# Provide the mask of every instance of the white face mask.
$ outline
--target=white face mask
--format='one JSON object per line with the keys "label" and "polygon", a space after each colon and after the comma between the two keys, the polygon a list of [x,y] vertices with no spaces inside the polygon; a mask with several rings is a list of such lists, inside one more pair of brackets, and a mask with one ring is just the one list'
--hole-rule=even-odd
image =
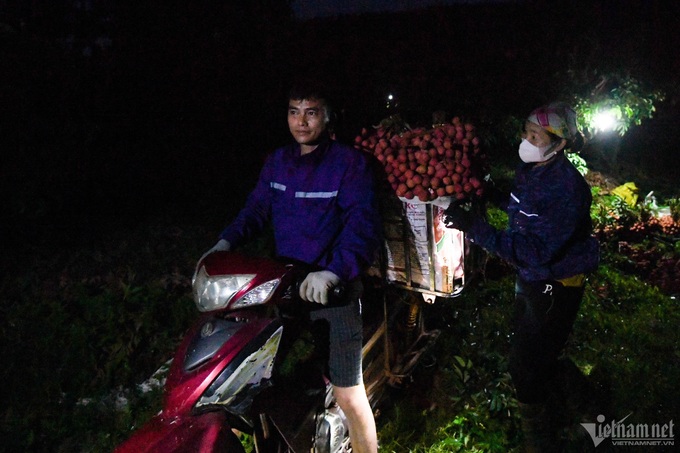
{"label": "white face mask", "polygon": [[557,151],[550,151],[557,146],[555,143],[547,146],[537,147],[532,144],[527,140],[523,139],[519,147],[519,155],[521,160],[526,163],[544,162],[550,159]]}

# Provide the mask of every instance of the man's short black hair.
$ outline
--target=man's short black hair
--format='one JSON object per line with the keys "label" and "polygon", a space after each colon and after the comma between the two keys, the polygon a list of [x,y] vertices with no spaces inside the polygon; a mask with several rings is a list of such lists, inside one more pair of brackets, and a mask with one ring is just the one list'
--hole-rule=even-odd
{"label": "man's short black hair", "polygon": [[337,120],[329,94],[326,85],[317,78],[297,79],[289,90],[288,100],[309,100],[313,99],[321,102],[325,111],[325,116],[331,130],[335,125]]}
{"label": "man's short black hair", "polygon": [[298,80],[294,83],[289,91],[289,100],[294,99],[294,100],[313,99],[324,101],[324,103],[328,103],[328,94],[324,85],[317,80],[311,79],[313,80]]}

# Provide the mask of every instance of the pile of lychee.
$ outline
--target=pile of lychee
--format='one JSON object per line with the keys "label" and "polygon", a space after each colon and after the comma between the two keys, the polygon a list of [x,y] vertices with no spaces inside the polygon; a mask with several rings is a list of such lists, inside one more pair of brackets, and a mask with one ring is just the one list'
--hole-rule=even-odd
{"label": "pile of lychee", "polygon": [[388,181],[397,196],[408,200],[417,199],[424,203],[440,197],[454,197],[458,199],[468,199],[481,196],[484,190],[484,157],[480,147],[480,139],[476,134],[476,127],[468,122],[462,122],[459,117],[454,117],[449,123],[437,125],[428,129],[421,127],[398,132],[386,127],[364,128],[355,139],[355,147],[371,153],[384,167]]}

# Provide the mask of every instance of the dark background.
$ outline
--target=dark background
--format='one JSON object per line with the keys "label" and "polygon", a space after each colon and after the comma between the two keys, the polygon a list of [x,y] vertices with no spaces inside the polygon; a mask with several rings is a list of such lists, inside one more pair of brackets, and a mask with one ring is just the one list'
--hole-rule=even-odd
{"label": "dark background", "polygon": [[[302,22],[293,15],[295,4],[281,0],[0,0],[0,303],[1,411],[0,451],[106,451],[159,410],[149,395],[130,400],[130,409],[112,411],[118,391],[135,388],[165,362],[196,313],[190,297],[190,277],[198,257],[213,245],[217,234],[241,206],[253,186],[266,153],[290,140],[285,118],[288,86],[295,77],[314,75],[330,80],[342,121],[340,136],[346,140],[397,111],[413,126],[431,123],[432,112],[441,109],[475,123],[491,162],[517,165],[518,124],[534,107],[556,99],[589,95],[601,81],[632,78],[667,94],[652,118],[633,128],[620,139],[612,136],[590,146],[587,163],[622,181],[633,180],[641,186],[641,195],[664,186],[677,198],[678,76],[680,69],[678,3],[658,0],[482,1],[426,7],[418,10],[337,16],[325,11],[323,17]],[[675,406],[666,389],[673,388],[673,312],[647,294],[645,279],[629,284],[614,273],[603,273],[591,286],[597,299],[583,333],[584,347],[612,364],[623,414],[633,407],[639,420],[652,421]],[[506,324],[498,286],[468,292],[467,315],[446,305],[453,347],[441,349],[466,357],[464,337],[477,371],[498,382],[483,369],[495,352],[472,338],[505,342],[499,326]],[[649,271],[658,258],[669,280],[676,280],[675,262],[640,253],[636,262],[625,258],[626,266]],[[618,152],[617,162],[593,158],[595,149]],[[398,105],[386,109],[386,95],[395,94]],[[655,384],[636,386],[641,379]]]}
{"label": "dark background", "polygon": [[[678,2],[633,0],[472,2],[428,7],[421,10],[328,17],[302,21],[295,18],[290,1],[262,0],[244,2],[167,0],[33,0],[1,0],[0,7],[0,189],[3,247],[12,248],[98,237],[119,226],[159,215],[221,224],[234,213],[252,187],[265,154],[289,139],[285,118],[286,92],[293,77],[316,74],[332,82],[335,100],[342,114],[341,138],[349,140],[360,130],[397,111],[413,124],[427,124],[433,111],[441,109],[467,118],[499,134],[508,116],[523,118],[532,108],[579,89],[585,94],[608,72],[628,74],[668,93],[654,118],[627,133],[619,152],[634,169],[674,181],[678,176],[675,163],[678,117]],[[486,146],[491,157],[512,156],[517,143],[489,140]],[[399,108],[388,112],[384,104],[388,92],[396,95]]]}

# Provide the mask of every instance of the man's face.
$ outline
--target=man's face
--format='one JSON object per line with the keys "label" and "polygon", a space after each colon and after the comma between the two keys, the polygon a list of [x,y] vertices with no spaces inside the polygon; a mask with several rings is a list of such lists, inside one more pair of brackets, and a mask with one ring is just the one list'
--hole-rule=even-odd
{"label": "man's face", "polygon": [[318,144],[326,129],[327,123],[325,107],[322,101],[315,99],[294,100],[289,100],[288,115],[288,123],[290,131],[294,138],[301,146],[303,154],[312,151]]}

